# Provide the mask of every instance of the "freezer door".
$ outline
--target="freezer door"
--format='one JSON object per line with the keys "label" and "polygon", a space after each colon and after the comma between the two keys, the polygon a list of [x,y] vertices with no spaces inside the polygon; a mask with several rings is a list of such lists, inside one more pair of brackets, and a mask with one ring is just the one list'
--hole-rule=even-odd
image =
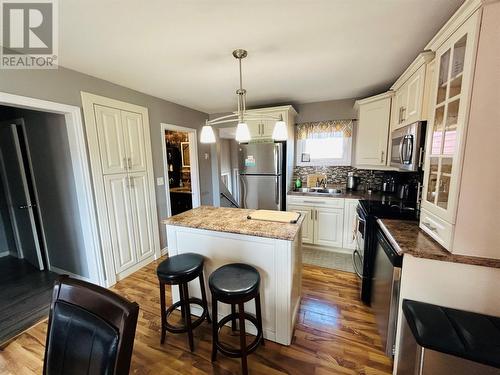
{"label": "freezer door", "polygon": [[239,145],[239,166],[240,174],[261,174],[278,175],[282,173],[283,148],[283,144],[279,143],[256,143],[254,144],[243,144]]}
{"label": "freezer door", "polygon": [[240,175],[240,208],[276,210],[281,210],[282,193],[281,186],[281,176],[261,175]]}

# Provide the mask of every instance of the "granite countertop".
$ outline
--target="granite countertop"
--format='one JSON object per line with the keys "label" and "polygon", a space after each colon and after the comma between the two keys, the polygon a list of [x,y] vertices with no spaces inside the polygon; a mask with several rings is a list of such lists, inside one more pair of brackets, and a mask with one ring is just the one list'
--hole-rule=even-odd
{"label": "granite countertop", "polygon": [[173,187],[175,188],[171,188],[168,190],[172,193],[180,193],[191,194],[192,192],[190,187]]}
{"label": "granite countertop", "polygon": [[276,222],[253,220],[246,219],[248,215],[256,210],[206,206],[202,206],[162,220],[163,224],[201,229],[238,234],[293,241],[298,233],[305,217],[301,216],[296,224]]}
{"label": "granite countertop", "polygon": [[449,252],[420,229],[417,221],[411,221],[391,219],[379,219],[378,222],[383,232],[385,233],[391,244],[400,255],[405,254],[409,254],[415,257],[451,262],[496,268],[500,268],[500,259],[484,258],[453,254]]}
{"label": "granite countertop", "polygon": [[291,190],[286,194],[296,196],[320,197],[333,198],[350,199],[369,200],[380,201],[386,199],[396,201],[400,200],[395,194],[391,194],[379,192],[368,193],[364,191],[348,191],[344,190],[340,193],[335,194],[319,193],[303,192]]}

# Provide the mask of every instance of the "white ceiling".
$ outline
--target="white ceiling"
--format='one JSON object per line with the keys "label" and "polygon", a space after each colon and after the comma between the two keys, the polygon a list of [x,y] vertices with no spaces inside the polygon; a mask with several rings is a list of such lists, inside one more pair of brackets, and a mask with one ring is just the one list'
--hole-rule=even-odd
{"label": "white ceiling", "polygon": [[154,0],[64,0],[60,2],[60,65],[158,97],[209,113],[233,110],[236,104],[235,91],[238,85],[237,63],[231,55],[233,48],[246,48],[250,55],[243,62],[244,81],[249,105],[292,102],[299,103],[348,98],[359,98],[386,90],[464,0],[254,0],[180,0],[176,1]]}

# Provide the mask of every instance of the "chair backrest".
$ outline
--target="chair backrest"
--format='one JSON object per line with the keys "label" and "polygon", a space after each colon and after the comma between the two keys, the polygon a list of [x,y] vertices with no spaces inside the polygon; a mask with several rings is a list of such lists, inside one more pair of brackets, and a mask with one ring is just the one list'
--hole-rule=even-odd
{"label": "chair backrest", "polygon": [[129,370],[138,315],[139,306],[136,302],[131,302],[109,290],[93,284],[71,278],[67,276],[61,276],[55,283],[51,305],[48,325],[43,373],[47,375],[57,375],[70,374],[74,375],[113,374],[128,374]]}

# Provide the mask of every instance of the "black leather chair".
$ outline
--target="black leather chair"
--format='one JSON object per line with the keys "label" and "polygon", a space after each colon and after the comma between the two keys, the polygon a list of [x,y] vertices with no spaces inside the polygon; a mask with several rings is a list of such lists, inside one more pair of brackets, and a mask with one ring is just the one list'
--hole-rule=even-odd
{"label": "black leather chair", "polygon": [[55,283],[50,311],[46,343],[43,373],[49,375],[61,375],[65,374],[80,375],[89,375],[128,374],[130,365],[139,308],[137,303],[129,301],[107,289],[82,281],[70,278],[62,275]]}

